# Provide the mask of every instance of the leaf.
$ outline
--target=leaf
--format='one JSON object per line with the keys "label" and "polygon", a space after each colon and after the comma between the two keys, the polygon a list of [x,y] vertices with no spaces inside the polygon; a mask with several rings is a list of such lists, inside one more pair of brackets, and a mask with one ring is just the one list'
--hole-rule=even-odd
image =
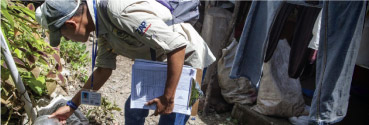
{"label": "leaf", "polygon": [[37,81],[42,82],[40,83],[45,84],[46,80],[44,76],[39,76],[41,77],[37,77]]}
{"label": "leaf", "polygon": [[13,8],[19,10],[23,12],[29,16],[33,19],[35,20],[35,12],[32,11],[27,8],[25,8],[18,6],[10,6]]}
{"label": "leaf", "polygon": [[83,82],[86,83],[87,82],[89,77],[86,75],[83,77]]}
{"label": "leaf", "polygon": [[[15,27],[14,26],[14,21],[13,17],[9,14],[8,10],[2,8],[1,11],[1,16],[5,17],[5,18],[10,24],[11,28]],[[1,0],[4,1],[6,0]]]}
{"label": "leaf", "polygon": [[14,28],[14,36],[13,34],[14,38],[20,35],[21,35],[21,33],[18,29]]}
{"label": "leaf", "polygon": [[33,74],[30,72],[23,72],[21,76],[23,77],[21,78],[24,78],[29,79],[34,78]]}
{"label": "leaf", "polygon": [[62,72],[62,65],[61,64],[57,64],[56,67],[58,72]]}
{"label": "leaf", "polygon": [[121,111],[121,108],[120,108],[115,105],[113,105],[115,106],[110,109],[112,110]]}
{"label": "leaf", "polygon": [[27,6],[29,10],[34,11],[35,11],[35,5],[34,7],[33,3],[29,3]]}
{"label": "leaf", "polygon": [[22,51],[23,52],[27,52],[27,50],[23,48],[19,47],[20,48],[16,48]]}
{"label": "leaf", "polygon": [[25,67],[20,67],[19,65],[18,70],[20,73],[26,72],[29,72],[27,68]]}
{"label": "leaf", "polygon": [[31,70],[32,74],[36,77],[40,77],[39,76],[41,72],[40,68],[38,67],[36,67]]}
{"label": "leaf", "polygon": [[[16,15],[18,14],[14,15],[15,17],[20,18],[22,21],[26,21],[34,25],[38,25],[37,24],[35,21],[28,17],[24,17],[20,15]],[[31,25],[30,28],[33,28]]]}
{"label": "leaf", "polygon": [[36,61],[36,57],[28,53],[26,59],[27,57],[28,62],[29,60],[30,65],[33,65]]}
{"label": "leaf", "polygon": [[[32,34],[32,29],[30,29],[30,27],[24,23],[21,21],[24,21],[17,18],[14,20],[17,20],[17,22],[21,22],[23,23],[15,23],[15,29],[16,27],[19,31],[20,28],[23,33]],[[33,37],[29,37],[27,38],[34,39]]]}
{"label": "leaf", "polygon": [[76,63],[72,62],[72,68],[74,69],[78,69],[79,65]]}
{"label": "leaf", "polygon": [[[5,88],[7,88],[5,86],[9,86],[11,87],[6,89],[9,91],[12,91],[14,89],[15,91],[15,85],[14,81],[12,77],[8,77],[10,78],[7,80],[5,80],[4,89]],[[6,84],[7,85],[5,85],[5,84]]]}
{"label": "leaf", "polygon": [[45,52],[37,50],[36,52],[45,57],[49,57],[48,56]]}
{"label": "leaf", "polygon": [[6,68],[1,67],[1,80],[5,80],[4,81],[9,79],[10,73],[10,71],[5,69]]}
{"label": "leaf", "polygon": [[80,61],[81,61],[85,60],[88,54],[86,53],[81,56]]}
{"label": "leaf", "polygon": [[37,51],[37,48],[32,46],[33,45],[28,42],[24,42],[27,44],[31,51]]}
{"label": "leaf", "polygon": [[41,56],[40,58],[43,60],[38,60],[43,64],[48,65],[50,68],[50,65],[48,61],[45,57]]}
{"label": "leaf", "polygon": [[20,49],[15,49],[14,52],[18,58],[22,58],[22,51],[18,50]]}
{"label": "leaf", "polygon": [[13,59],[15,63],[20,65],[21,66],[25,67],[25,65],[23,61],[22,61],[17,57],[13,57]]}
{"label": "leaf", "polygon": [[7,7],[7,3],[8,5],[7,0],[1,0],[1,7],[2,9],[6,9]]}
{"label": "leaf", "polygon": [[57,85],[55,81],[53,82],[46,82],[46,84],[47,94],[50,95],[53,93],[56,87],[56,85]]}
{"label": "leaf", "polygon": [[40,76],[42,77],[38,77],[37,79],[34,78],[28,79],[25,81],[29,87],[30,87],[32,91],[41,96],[43,94],[44,90],[46,87],[45,83],[46,81],[44,76]]}
{"label": "leaf", "polygon": [[60,52],[60,49],[57,47],[51,47],[58,52]]}
{"label": "leaf", "polygon": [[3,90],[1,91],[5,93],[3,94],[4,93],[0,93],[4,96],[4,95],[7,96],[9,95],[9,93],[7,89],[5,88],[6,89],[0,88]]}
{"label": "leaf", "polygon": [[60,80],[61,80],[64,85],[65,81],[65,80],[62,74],[60,73],[57,74],[57,75]]}
{"label": "leaf", "polygon": [[57,62],[58,63],[60,64],[61,63],[60,58],[60,56],[58,54],[54,54],[52,55]]}
{"label": "leaf", "polygon": [[57,63],[57,68],[58,72],[62,72],[62,65],[60,60],[60,56],[57,54],[53,54],[54,59],[56,60],[58,64]]}
{"label": "leaf", "polygon": [[0,66],[4,66],[2,68],[8,69],[7,65],[4,63]]}
{"label": "leaf", "polygon": [[86,50],[86,45],[85,44],[81,44],[83,45],[81,49],[82,50]]}
{"label": "leaf", "polygon": [[56,73],[54,73],[50,70],[48,74],[45,76],[48,78],[55,78],[56,77]]}
{"label": "leaf", "polygon": [[[3,33],[4,37],[4,38],[8,38],[7,35],[8,37],[7,32],[8,34],[8,29],[9,29],[5,23],[3,22],[5,21],[1,21],[1,32]],[[9,44],[9,43],[8,39],[5,39],[7,44],[8,46]]]}
{"label": "leaf", "polygon": [[86,114],[87,119],[89,117],[91,112],[95,110],[96,109],[91,109],[87,111],[89,112]]}

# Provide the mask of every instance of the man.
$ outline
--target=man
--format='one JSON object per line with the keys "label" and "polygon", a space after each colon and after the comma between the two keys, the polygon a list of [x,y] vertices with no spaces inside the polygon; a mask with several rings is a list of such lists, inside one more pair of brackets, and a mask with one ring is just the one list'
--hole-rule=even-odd
{"label": "man", "polygon": [[[98,49],[96,69],[93,74],[94,78],[93,83],[93,90],[98,90],[107,81],[116,65],[116,55],[122,55],[134,59],[146,59],[151,60],[152,54],[157,61],[166,61],[168,65],[165,90],[163,95],[146,103],[149,105],[156,104],[155,115],[161,114],[159,124],[185,124],[189,116],[173,113],[174,96],[181,73],[184,64],[200,69],[208,66],[215,61],[215,58],[203,40],[190,24],[184,23],[176,24],[169,26],[163,23],[172,19],[171,12],[164,6],[154,0],[122,0],[97,1],[89,0],[85,2],[70,0],[46,0],[41,7],[36,10],[36,15],[38,22],[49,29],[50,46],[58,46],[61,36],[69,40],[83,42],[88,40],[89,34],[94,31],[98,33]],[[140,109],[130,109],[130,99],[127,99],[125,107],[125,124],[144,124],[145,118],[148,114],[148,110]],[[67,105],[60,108],[49,117],[59,118],[64,124],[66,120],[80,104],[80,97],[81,91],[79,91]],[[85,89],[90,89],[91,77],[83,87]]]}

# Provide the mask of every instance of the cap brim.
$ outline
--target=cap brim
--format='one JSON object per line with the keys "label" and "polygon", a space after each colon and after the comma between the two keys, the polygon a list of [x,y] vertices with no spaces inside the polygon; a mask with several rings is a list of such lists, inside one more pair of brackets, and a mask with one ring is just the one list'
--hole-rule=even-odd
{"label": "cap brim", "polygon": [[60,44],[60,40],[62,36],[60,30],[57,30],[53,31],[49,31],[49,36],[50,44],[52,47],[56,47]]}

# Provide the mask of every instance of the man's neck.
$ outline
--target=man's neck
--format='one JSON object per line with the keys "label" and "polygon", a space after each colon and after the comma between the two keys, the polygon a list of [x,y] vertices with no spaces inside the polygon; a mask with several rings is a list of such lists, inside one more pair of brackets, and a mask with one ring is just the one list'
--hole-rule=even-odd
{"label": "man's neck", "polygon": [[87,30],[91,32],[94,31],[95,31],[96,28],[91,15],[89,11],[89,8],[88,10],[86,5],[85,9],[87,10],[85,12],[87,13],[85,14],[87,17],[88,22],[87,27],[88,29]]}

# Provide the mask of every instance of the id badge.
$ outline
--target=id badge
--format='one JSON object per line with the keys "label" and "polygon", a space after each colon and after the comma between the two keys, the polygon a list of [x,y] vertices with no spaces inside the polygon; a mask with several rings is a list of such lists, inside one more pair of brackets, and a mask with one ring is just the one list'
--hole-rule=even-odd
{"label": "id badge", "polygon": [[82,90],[81,93],[81,104],[84,104],[96,106],[100,106],[101,104],[101,93],[98,93],[91,90]]}

